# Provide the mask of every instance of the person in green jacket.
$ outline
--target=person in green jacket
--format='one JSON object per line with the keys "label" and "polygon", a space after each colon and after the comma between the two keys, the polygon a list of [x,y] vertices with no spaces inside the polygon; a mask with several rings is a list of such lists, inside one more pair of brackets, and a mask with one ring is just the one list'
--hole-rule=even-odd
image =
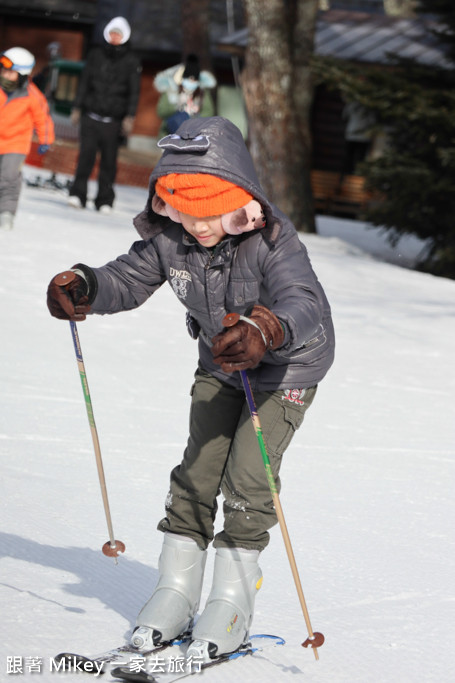
{"label": "person in green jacket", "polygon": [[169,68],[157,74],[154,81],[155,88],[161,93],[157,106],[157,113],[162,121],[159,133],[159,138],[174,133],[183,121],[194,116],[208,117],[215,113],[214,103],[210,91],[218,83],[211,72],[200,69],[198,57],[194,54],[189,54],[185,62]]}

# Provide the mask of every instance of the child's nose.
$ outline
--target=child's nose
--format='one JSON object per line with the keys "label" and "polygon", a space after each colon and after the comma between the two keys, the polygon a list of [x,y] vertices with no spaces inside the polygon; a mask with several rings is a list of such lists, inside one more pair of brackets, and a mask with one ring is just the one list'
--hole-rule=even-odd
{"label": "child's nose", "polygon": [[207,232],[209,226],[208,225],[206,221],[202,220],[197,220],[193,225],[194,230],[198,233],[202,233]]}

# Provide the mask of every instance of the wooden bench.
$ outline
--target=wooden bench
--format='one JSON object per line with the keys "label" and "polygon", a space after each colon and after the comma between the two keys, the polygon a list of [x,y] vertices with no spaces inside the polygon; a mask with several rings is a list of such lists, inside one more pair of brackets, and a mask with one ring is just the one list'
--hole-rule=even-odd
{"label": "wooden bench", "polygon": [[363,177],[355,175],[343,175],[340,173],[328,171],[313,170],[311,173],[311,181],[315,207],[316,211],[327,214],[337,215],[356,216],[364,209],[372,198],[372,194],[366,191],[364,187],[365,181]]}

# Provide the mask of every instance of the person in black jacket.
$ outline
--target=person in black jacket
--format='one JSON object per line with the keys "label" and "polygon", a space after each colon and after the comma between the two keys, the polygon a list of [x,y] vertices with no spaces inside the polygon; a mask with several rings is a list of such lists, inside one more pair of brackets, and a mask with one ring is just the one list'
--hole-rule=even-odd
{"label": "person in black jacket", "polygon": [[98,150],[100,151],[100,165],[98,179],[98,191],[94,205],[99,212],[107,214],[111,212],[115,196],[113,187],[117,169],[117,156],[121,135],[128,135],[132,132],[139,95],[141,66],[138,59],[130,50],[128,44],[131,32],[128,22],[122,17],[116,17],[107,24],[104,30],[105,45],[95,47],[89,52],[86,64],[82,74],[71,118],[74,125],[80,124],[80,150],[76,174],[70,189],[69,205],[75,208],[85,208],[87,199],[87,183],[93,168]]}

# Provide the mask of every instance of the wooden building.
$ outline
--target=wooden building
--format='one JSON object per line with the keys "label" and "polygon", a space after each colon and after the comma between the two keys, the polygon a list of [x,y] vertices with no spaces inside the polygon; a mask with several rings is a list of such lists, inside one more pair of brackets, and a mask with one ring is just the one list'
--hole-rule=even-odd
{"label": "wooden building", "polygon": [[[180,61],[182,53],[182,31],[179,19],[181,0],[38,0],[0,0],[0,51],[18,44],[29,49],[36,57],[35,75],[49,65],[49,44],[60,43],[60,55],[57,61],[58,80],[53,103],[57,135],[63,142],[76,140],[78,131],[71,126],[68,115],[77,85],[78,76],[90,44],[102,41],[102,29],[113,16],[124,15],[132,27],[131,44],[141,59],[143,67],[140,98],[133,134],[127,143],[132,150],[154,150],[160,122],[156,114],[158,94],[153,85],[153,80],[157,72]],[[407,19],[386,16],[381,13],[378,0],[357,0],[351,7],[371,7],[371,12],[336,9],[321,11],[318,17],[315,40],[315,53],[357,63],[387,64],[390,53],[417,58],[424,63],[442,63],[444,56],[432,32],[432,22],[420,18]],[[313,189],[318,210],[330,213],[355,215],[367,198],[363,189],[363,179],[356,175],[352,160],[347,159],[345,104],[339,93],[329,92],[321,87],[316,90],[313,109]],[[242,1],[236,0],[232,3],[233,15],[228,19],[226,0],[211,0],[210,37],[212,66],[219,85],[216,94],[218,113],[228,116],[246,133],[246,122],[241,95],[234,82],[233,59],[241,66],[248,39],[248,31],[244,23]],[[333,2],[329,6],[344,6],[348,3]],[[364,145],[364,152],[372,152],[372,146]]]}
{"label": "wooden building", "polygon": [[[424,18],[408,18],[387,16],[380,12],[380,3],[374,0],[370,3],[352,0],[350,7],[371,7],[372,11],[365,12],[342,9],[332,9],[319,13],[315,36],[315,55],[330,57],[351,63],[387,66],[391,64],[390,55],[394,54],[402,57],[415,58],[423,64],[444,64],[445,56],[443,48],[432,31],[436,26],[435,22]],[[349,117],[347,107],[340,93],[320,86],[315,91],[312,118],[313,157],[312,162],[312,185],[317,211],[338,215],[357,215],[359,210],[371,199],[364,189],[364,179],[355,173],[355,162],[380,155],[385,138],[381,135],[368,139],[366,127],[363,143],[359,138],[356,145],[352,144],[347,134]],[[248,28],[242,28],[221,39],[219,46],[240,59],[244,53],[248,42]],[[347,2],[330,2],[331,6],[341,5],[346,6]],[[355,150],[357,155],[352,156],[351,149]]]}

